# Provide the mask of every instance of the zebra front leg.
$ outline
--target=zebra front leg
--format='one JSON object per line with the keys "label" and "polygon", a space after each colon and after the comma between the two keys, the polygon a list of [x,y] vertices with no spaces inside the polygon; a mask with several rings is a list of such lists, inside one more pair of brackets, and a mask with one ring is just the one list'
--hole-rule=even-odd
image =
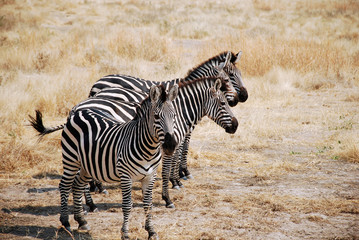
{"label": "zebra front leg", "polygon": [[172,202],[169,196],[168,188],[169,180],[169,175],[171,168],[171,167],[173,160],[173,156],[165,155],[163,155],[162,172],[162,198],[166,203],[166,207],[169,208],[175,208],[175,206]]}
{"label": "zebra front leg", "polygon": [[91,179],[90,177],[85,177],[83,171],[80,171],[80,173],[76,175],[76,177],[73,184],[73,190],[74,210],[74,218],[79,224],[79,225],[78,229],[81,230],[86,231],[90,230],[90,228],[87,223],[87,222],[84,217],[83,209],[82,204],[82,197],[85,191],[85,189],[88,185],[88,182],[92,180]]}
{"label": "zebra front leg", "polygon": [[174,189],[181,190],[179,189],[184,186],[183,185],[180,181],[179,178],[179,168],[180,162],[179,156],[181,155],[182,145],[182,143],[180,147],[180,148],[177,149],[175,154],[174,155],[172,162],[171,171],[170,180],[173,186],[172,188]]}
{"label": "zebra front leg", "polygon": [[129,240],[129,218],[132,207],[132,200],[131,196],[132,186],[132,181],[130,177],[128,176],[123,176],[122,178],[121,176],[121,181],[122,201],[123,219],[123,223],[121,231],[122,233],[121,239],[124,240]]}
{"label": "zebra front leg", "polygon": [[189,171],[188,169],[187,162],[188,155],[189,143],[191,135],[191,133],[188,133],[185,137],[184,141],[182,145],[182,149],[180,157],[180,167],[179,172],[180,178],[184,179],[182,180],[193,179],[193,177]]}
{"label": "zebra front leg", "polygon": [[145,225],[145,229],[148,233],[149,235],[148,239],[158,239],[158,236],[154,229],[152,221],[152,213],[151,215],[152,207],[152,196],[153,186],[156,174],[156,172],[154,172],[154,174],[145,178],[145,179],[141,181],[142,185],[143,198],[145,215],[146,217]]}

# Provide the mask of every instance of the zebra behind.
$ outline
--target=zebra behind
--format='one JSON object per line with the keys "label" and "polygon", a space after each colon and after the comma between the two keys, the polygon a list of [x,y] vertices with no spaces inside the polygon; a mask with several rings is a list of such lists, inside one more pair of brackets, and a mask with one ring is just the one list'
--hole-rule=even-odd
{"label": "zebra behind", "polygon": [[[178,79],[166,82],[169,86],[175,84],[179,84],[178,96],[174,102],[174,106],[176,111],[176,116],[175,120],[176,124],[175,132],[176,138],[180,142],[184,139],[188,131],[194,126],[205,116],[207,116],[223,128],[229,133],[233,133],[236,131],[238,124],[237,120],[231,111],[223,93],[226,91],[226,80],[222,78],[206,77],[189,81],[185,81]],[[123,100],[122,97],[125,93],[134,91],[132,90],[114,87],[104,89],[98,93],[93,97],[85,100],[74,109],[81,109],[96,106],[105,110],[115,118],[121,121],[126,121],[135,112],[130,108],[125,109],[123,108],[117,110],[117,103]],[[178,160],[175,157],[177,150],[173,156],[164,155],[162,171],[162,197],[165,201],[167,207],[175,207],[170,199],[168,189],[168,179],[170,170]],[[87,204],[91,210],[96,209],[90,196],[87,192],[86,196]]]}
{"label": "zebra behind", "polygon": [[[153,226],[151,213],[152,205],[152,190],[157,168],[161,160],[162,152],[171,156],[178,145],[174,134],[174,121],[176,112],[172,104],[178,93],[178,85],[173,86],[166,94],[163,86],[151,86],[149,96],[136,109],[136,114],[132,120],[125,123],[121,123],[105,111],[95,107],[74,109],[70,114],[62,132],[62,140],[63,164],[64,172],[60,183],[61,207],[60,221],[65,228],[71,231],[68,212],[68,196],[72,188],[74,201],[74,218],[79,224],[79,229],[88,230],[88,225],[84,217],[81,201],[85,187],[91,179],[107,182],[121,182],[123,201],[122,207],[123,211],[122,239],[129,239],[129,228],[128,224],[130,212],[132,207],[131,190],[133,181],[141,181],[144,198],[144,208],[146,217],[145,228],[149,234],[149,239],[158,238]],[[32,118],[31,123],[37,130],[41,130],[40,135],[47,134],[60,128],[47,128],[42,125],[41,114],[38,113],[36,119]]]}
{"label": "zebra behind", "polygon": [[[195,68],[189,71],[187,75],[184,79],[184,81],[190,81],[197,78],[206,77],[216,77],[222,74],[227,75],[230,81],[226,84],[230,86],[224,93],[228,102],[231,107],[236,106],[240,102],[244,102],[248,99],[248,94],[243,82],[240,70],[234,65],[240,61],[242,53],[241,51],[236,54],[230,52],[224,52],[207,60]],[[159,82],[140,79],[135,77],[124,75],[109,75],[98,80],[93,86],[90,92],[89,97],[93,96],[104,88],[121,87],[134,90],[138,92],[143,92],[147,93],[150,87]],[[191,178],[191,175],[187,167],[187,161],[188,147],[190,139],[192,129],[188,132],[184,141],[180,145],[177,156],[179,156],[179,160],[180,166],[175,168],[179,169],[179,172],[174,172],[172,182],[175,188],[176,187],[181,184],[179,180],[179,176],[186,178],[186,177]],[[138,101],[134,97],[131,101]]]}

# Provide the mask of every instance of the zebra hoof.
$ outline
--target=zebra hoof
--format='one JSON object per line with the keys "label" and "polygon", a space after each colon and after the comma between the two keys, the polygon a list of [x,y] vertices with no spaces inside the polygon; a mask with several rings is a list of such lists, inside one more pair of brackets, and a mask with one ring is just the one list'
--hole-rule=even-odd
{"label": "zebra hoof", "polygon": [[121,240],[130,240],[128,233],[122,233]]}
{"label": "zebra hoof", "polygon": [[186,176],[188,180],[189,179],[194,179],[194,178],[191,174]]}
{"label": "zebra hoof", "polygon": [[99,212],[99,211],[97,207],[90,212],[92,212],[97,213],[95,212]]}
{"label": "zebra hoof", "polygon": [[172,202],[171,204],[166,205],[166,208],[175,208],[175,206]]}
{"label": "zebra hoof", "polygon": [[87,210],[83,210],[83,213],[85,216],[88,215],[88,211]]}
{"label": "zebra hoof", "polygon": [[89,231],[90,229],[89,225],[88,224],[84,224],[86,225],[79,226],[78,231]]}
{"label": "zebra hoof", "polygon": [[187,176],[184,176],[180,178],[183,180],[188,180]]}
{"label": "zebra hoof", "polygon": [[159,240],[159,238],[157,234],[158,233],[154,233],[150,235],[148,239],[149,240]]}
{"label": "zebra hoof", "polygon": [[180,190],[180,187],[178,186],[173,186],[173,189]]}
{"label": "zebra hoof", "polygon": [[184,188],[184,185],[182,184],[178,187],[183,188]]}
{"label": "zebra hoof", "polygon": [[66,227],[62,225],[62,229],[66,232],[72,236],[72,234],[71,227],[69,226]]}
{"label": "zebra hoof", "polygon": [[106,189],[101,192],[102,193],[106,195],[109,195],[108,191]]}

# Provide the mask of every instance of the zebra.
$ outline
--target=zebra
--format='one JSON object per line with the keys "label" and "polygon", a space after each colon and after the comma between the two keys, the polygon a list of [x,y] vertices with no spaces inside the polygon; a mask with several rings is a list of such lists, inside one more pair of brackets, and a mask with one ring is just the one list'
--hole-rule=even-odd
{"label": "zebra", "polygon": [[[189,130],[194,126],[206,115],[222,127],[229,133],[234,133],[238,126],[238,122],[231,111],[224,95],[222,91],[227,92],[226,80],[222,78],[207,77],[205,78],[195,79],[191,81],[184,81],[184,79],[175,79],[171,81],[164,82],[164,84],[170,85],[179,84],[179,92],[174,104],[176,111],[176,117],[175,121],[177,125],[174,131],[178,141],[181,142],[184,138]],[[124,100],[123,95],[135,93],[137,91],[116,87],[106,88],[84,101],[74,108],[80,109],[92,107],[96,106],[103,109],[113,116],[116,120],[125,121],[131,118],[134,113],[133,109],[129,108],[117,107],[118,103]],[[173,156],[164,155],[162,174],[162,198],[166,203],[166,207],[173,208],[174,204],[170,199],[168,190],[169,176],[169,171],[177,161],[174,156],[178,154],[177,150]],[[86,203],[90,208],[90,211],[94,211],[96,208],[88,191],[85,193]]]}
{"label": "zebra", "polygon": [[[224,93],[229,104],[232,107],[236,106],[239,102],[244,102],[248,99],[248,94],[243,82],[240,70],[234,65],[240,61],[242,54],[242,50],[235,54],[229,51],[228,52],[224,52],[209,59],[188,72],[186,78],[185,76],[184,81],[190,81],[197,78],[212,76],[219,76],[220,74],[224,74],[228,76],[230,81],[227,85],[232,85],[232,89],[228,88]],[[105,88],[120,87],[137,91],[147,93],[150,87],[151,86],[160,82],[146,80],[126,75],[109,75],[102,78],[95,83],[90,90],[89,97],[95,96],[100,91]],[[193,178],[187,167],[187,159],[188,149],[191,133],[193,130],[192,128],[187,134],[180,146],[176,155],[180,158],[178,162],[181,166],[176,166],[177,171],[172,174],[171,181],[175,189],[182,185],[179,180],[179,176],[184,179]],[[135,97],[132,101],[138,101]]]}
{"label": "zebra", "polygon": [[61,143],[62,147],[63,164],[64,172],[59,185],[61,198],[61,207],[60,222],[71,233],[68,212],[68,196],[72,188],[74,201],[74,218],[78,222],[80,230],[90,230],[84,217],[81,199],[86,185],[92,179],[108,182],[121,182],[123,201],[122,207],[123,211],[122,239],[129,239],[129,217],[132,206],[131,191],[133,181],[141,181],[144,200],[144,208],[146,217],[145,228],[149,235],[149,239],[158,239],[157,234],[154,229],[151,212],[152,206],[152,190],[157,168],[162,157],[162,152],[167,155],[172,155],[178,143],[174,134],[175,118],[176,112],[173,106],[173,102],[176,98],[178,93],[178,84],[172,87],[166,92],[163,85],[151,86],[149,96],[140,103],[132,120],[124,123],[119,121],[107,112],[95,107],[81,108],[77,106],[70,113],[65,125],[52,128],[47,128],[43,126],[41,113],[37,111],[36,118],[30,117],[30,122],[36,130],[40,130],[41,136],[63,128]]}

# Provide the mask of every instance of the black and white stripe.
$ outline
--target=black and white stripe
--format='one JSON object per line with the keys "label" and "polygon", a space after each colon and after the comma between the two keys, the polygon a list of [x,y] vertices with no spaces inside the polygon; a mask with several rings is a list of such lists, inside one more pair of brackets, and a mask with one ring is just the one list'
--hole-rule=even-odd
{"label": "black and white stripe", "polygon": [[[167,94],[162,84],[160,87],[152,86],[148,97],[138,106],[132,120],[122,123],[112,115],[111,106],[116,110],[120,104],[115,101],[117,105],[111,105],[108,100],[105,108],[104,102],[80,104],[75,107],[68,118],[62,134],[63,164],[64,172],[60,183],[61,205],[61,213],[60,220],[63,226],[71,232],[68,214],[68,196],[72,188],[74,199],[74,218],[79,224],[79,229],[87,230],[88,226],[83,214],[81,203],[82,195],[87,184],[92,179],[107,182],[120,182],[123,196],[123,210],[124,220],[122,228],[123,239],[128,239],[128,223],[130,211],[132,207],[131,192],[133,181],[141,181],[144,197],[144,206],[146,218],[145,229],[149,232],[149,237],[156,236],[151,219],[152,197],[152,190],[157,168],[162,157],[162,152],[168,155],[172,155],[177,145],[174,133],[174,121],[176,113],[172,103],[178,92],[178,86],[170,88]],[[37,113],[37,119],[32,118],[31,122],[35,129],[42,129],[41,134],[50,133],[54,128],[45,128],[42,124],[41,115]],[[90,100],[101,100],[99,98]]]}
{"label": "black and white stripe", "polygon": [[[205,116],[207,116],[214,121],[228,132],[233,133],[236,131],[238,124],[236,119],[231,111],[222,91],[226,91],[225,79],[210,77],[187,81],[176,79],[165,83],[170,86],[178,82],[179,88],[179,92],[177,97],[173,104],[176,111],[176,116],[175,120],[176,124],[174,131],[177,140],[181,142],[185,139],[192,128]],[[98,108],[108,108],[101,102],[106,100],[106,104],[110,101],[116,100],[118,102],[124,100],[118,97],[122,96],[124,91],[133,91],[128,89],[118,88],[105,88],[94,96],[78,105],[75,109],[81,109],[98,104]],[[179,163],[175,157],[179,153],[177,149],[175,154],[171,156],[164,155],[162,172],[163,184],[162,198],[166,201],[166,207],[175,207],[170,199],[168,191],[169,173],[171,168],[175,168]],[[124,112],[124,109],[118,110],[113,118],[126,120],[134,111]],[[90,196],[87,191],[86,198],[91,210],[96,208],[92,201]],[[116,108],[116,102],[112,105]],[[106,96],[107,100],[102,98]]]}
{"label": "black and white stripe", "polygon": [[[225,80],[226,90],[224,93],[230,106],[236,106],[238,102],[245,102],[248,97],[247,91],[244,85],[240,71],[235,64],[239,62],[242,54],[241,51],[236,54],[229,52],[224,52],[207,60],[195,68],[189,71],[187,75],[184,79],[184,81],[190,81],[197,78],[206,77],[223,77]],[[126,75],[109,75],[98,80],[93,86],[89,95],[90,97],[96,95],[101,90],[105,88],[119,87],[133,90],[139,92],[143,92],[147,93],[150,87],[159,82],[141,79]],[[171,180],[175,188],[176,187],[181,184],[179,180],[179,175],[190,178],[191,175],[187,167],[187,159],[188,147],[190,139],[191,131],[189,131],[187,136],[185,139],[180,145],[178,152],[180,166],[176,166],[176,168],[181,170],[177,171],[171,176]],[[140,101],[133,97],[132,101]]]}

